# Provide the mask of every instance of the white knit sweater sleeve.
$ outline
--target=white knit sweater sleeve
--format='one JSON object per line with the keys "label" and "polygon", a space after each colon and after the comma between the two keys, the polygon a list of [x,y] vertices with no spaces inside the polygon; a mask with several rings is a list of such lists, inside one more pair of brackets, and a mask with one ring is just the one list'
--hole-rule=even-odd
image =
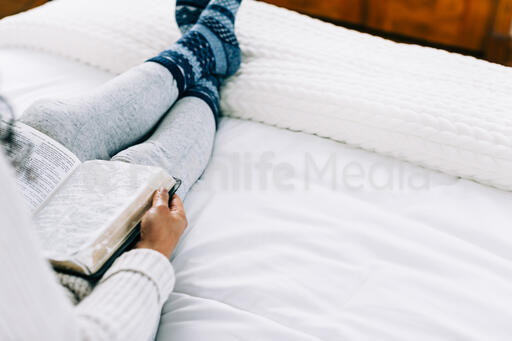
{"label": "white knit sweater sleeve", "polygon": [[104,276],[100,283],[88,297],[76,307],[76,316],[80,323],[80,330],[84,340],[144,340],[153,339],[156,331],[162,306],[174,287],[174,273],[170,261],[161,254],[155,251],[147,249],[131,250],[118,259]]}
{"label": "white knit sweater sleeve", "polygon": [[168,259],[156,251],[139,249],[128,252],[116,260],[92,294],[77,307],[73,307],[49,265],[44,259],[34,233],[30,215],[16,187],[12,168],[8,166],[0,145],[0,277],[0,340],[61,340],[65,341],[78,340],[145,340],[152,339],[155,333],[162,306],[174,287],[174,274],[172,266]]}

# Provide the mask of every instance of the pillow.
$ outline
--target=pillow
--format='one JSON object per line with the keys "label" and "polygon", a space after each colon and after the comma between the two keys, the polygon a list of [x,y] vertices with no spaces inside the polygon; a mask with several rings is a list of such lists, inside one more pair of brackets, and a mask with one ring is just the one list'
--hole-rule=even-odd
{"label": "pillow", "polygon": [[[280,127],[318,135],[404,160],[453,175],[507,190],[512,189],[512,69],[473,58],[434,49],[397,43],[342,28],[257,1],[244,0],[237,23],[237,32],[243,52],[243,62],[240,71],[225,83],[220,97],[224,115],[253,120]],[[173,9],[167,0],[153,0],[150,7],[144,0],[57,0],[35,9],[0,21],[0,46],[25,46],[57,53],[115,73],[120,73],[164,49],[180,36],[174,21]]]}

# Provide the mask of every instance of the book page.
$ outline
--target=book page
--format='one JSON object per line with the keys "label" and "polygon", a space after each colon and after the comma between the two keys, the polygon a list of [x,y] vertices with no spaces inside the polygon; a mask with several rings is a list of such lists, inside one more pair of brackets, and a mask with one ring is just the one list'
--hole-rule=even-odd
{"label": "book page", "polygon": [[[161,168],[131,164],[117,161],[97,161],[84,161],[35,216],[38,237],[46,257],[52,261],[67,262],[75,262],[83,267],[83,273],[87,274],[95,272],[117,249],[126,237],[134,228],[150,205],[154,190],[163,187],[169,189],[175,184],[175,180]],[[74,271],[82,271],[74,267]]]}
{"label": "book page", "polygon": [[39,209],[58,187],[74,170],[80,164],[80,160],[71,152],[59,143],[42,133],[27,125],[17,121],[14,127],[14,145],[12,157],[16,167],[16,179],[19,187],[22,193],[33,213]]}

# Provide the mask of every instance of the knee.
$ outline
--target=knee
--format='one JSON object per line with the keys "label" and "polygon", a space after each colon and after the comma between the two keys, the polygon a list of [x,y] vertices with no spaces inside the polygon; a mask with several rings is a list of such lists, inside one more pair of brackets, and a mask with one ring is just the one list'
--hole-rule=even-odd
{"label": "knee", "polygon": [[35,102],[25,110],[20,119],[24,123],[29,125],[36,129],[45,128],[49,126],[54,126],[59,121],[61,116],[63,116],[63,103],[57,100],[49,99],[42,99]]}
{"label": "knee", "polygon": [[73,121],[69,117],[70,115],[63,102],[51,99],[43,99],[35,102],[28,108],[24,112],[20,119],[20,121],[39,131],[69,148],[73,146],[72,140],[77,137],[74,137]]}

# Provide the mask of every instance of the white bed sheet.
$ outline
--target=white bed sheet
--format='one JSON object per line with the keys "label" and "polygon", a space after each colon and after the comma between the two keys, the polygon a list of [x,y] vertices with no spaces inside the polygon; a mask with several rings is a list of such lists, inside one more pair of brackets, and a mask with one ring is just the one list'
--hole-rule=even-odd
{"label": "white bed sheet", "polygon": [[[314,136],[279,129],[247,121],[225,118],[220,125],[211,164],[185,201],[190,225],[173,258],[177,279],[176,289],[164,309],[158,336],[160,340],[262,340],[509,340],[512,333],[512,194],[426,170]],[[38,97],[71,95],[99,85],[113,76],[62,58],[28,50],[0,49],[0,92],[8,96],[19,113]],[[390,186],[389,175],[395,178]]]}

